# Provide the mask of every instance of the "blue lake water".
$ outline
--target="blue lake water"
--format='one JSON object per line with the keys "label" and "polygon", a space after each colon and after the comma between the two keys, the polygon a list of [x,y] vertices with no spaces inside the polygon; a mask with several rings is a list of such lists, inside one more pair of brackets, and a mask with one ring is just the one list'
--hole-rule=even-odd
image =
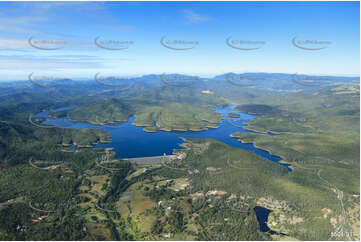
{"label": "blue lake water", "polygon": [[[134,117],[129,118],[128,122],[119,123],[112,125],[103,126],[90,124],[85,122],[72,122],[67,117],[61,118],[47,118],[48,112],[42,112],[34,117],[46,117],[46,119],[42,124],[78,129],[91,128],[95,128],[107,131],[111,136],[112,141],[110,143],[94,145],[94,148],[113,148],[116,153],[116,158],[129,158],[151,156],[157,156],[165,154],[172,154],[173,149],[182,149],[178,145],[184,142],[181,138],[212,138],[225,143],[233,147],[245,149],[253,152],[271,161],[279,163],[281,159],[280,157],[273,155],[266,151],[257,148],[252,144],[241,143],[235,138],[230,137],[230,134],[237,132],[254,132],[242,128],[246,126],[245,122],[252,120],[255,116],[244,113],[240,113],[240,118],[229,118],[231,123],[223,119],[218,128],[195,132],[191,131],[183,132],[172,132],[160,131],[153,133],[143,132],[143,128],[132,125],[135,119]],[[233,109],[233,105],[228,107],[216,108],[216,111],[221,114],[226,118],[228,113]],[[291,171],[287,164],[279,164],[286,167]],[[275,134],[269,133],[267,134],[272,136]]]}
{"label": "blue lake water", "polygon": [[260,206],[256,206],[254,209],[254,210],[256,214],[257,219],[259,223],[261,232],[268,232],[271,234],[275,234],[275,232],[271,230],[270,229],[267,224],[268,219],[269,215],[272,211]]}

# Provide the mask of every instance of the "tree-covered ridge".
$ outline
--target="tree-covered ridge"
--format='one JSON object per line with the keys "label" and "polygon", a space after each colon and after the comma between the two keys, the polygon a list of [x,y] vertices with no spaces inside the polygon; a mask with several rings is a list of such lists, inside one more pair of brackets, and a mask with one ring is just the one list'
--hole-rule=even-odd
{"label": "tree-covered ridge", "polygon": [[66,115],[73,121],[83,121],[95,124],[101,125],[127,121],[129,117],[134,115],[136,118],[134,125],[145,127],[145,131],[154,132],[160,130],[169,131],[173,130],[180,131],[185,131],[190,130],[197,131],[209,128],[215,128],[221,120],[221,115],[216,112],[214,107],[210,106],[202,106],[188,103],[178,102],[167,102],[160,100],[153,100],[135,99],[131,101],[112,98],[111,99],[89,104],[67,111],[61,111],[50,113],[54,117],[60,117]]}

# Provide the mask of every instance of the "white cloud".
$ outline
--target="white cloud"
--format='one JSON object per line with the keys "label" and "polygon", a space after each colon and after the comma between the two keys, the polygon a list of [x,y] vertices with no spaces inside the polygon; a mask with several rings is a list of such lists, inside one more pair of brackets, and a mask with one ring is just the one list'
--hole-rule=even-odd
{"label": "white cloud", "polygon": [[195,11],[188,10],[184,10],[183,12],[185,19],[186,17],[187,22],[192,23],[198,23],[207,22],[211,19],[209,17],[205,15],[201,15],[194,12]]}
{"label": "white cloud", "polygon": [[33,24],[41,22],[46,21],[46,18],[35,16],[25,16],[9,17],[5,17],[1,16],[0,19],[0,31],[3,32],[19,34],[38,34],[42,32],[35,29],[34,30]]}
{"label": "white cloud", "polygon": [[[29,43],[28,45],[27,39],[21,38],[6,38],[2,37],[4,38],[0,38],[0,50],[4,50],[19,49],[24,49],[29,48]],[[1,25],[0,28],[1,30]]]}
{"label": "white cloud", "polygon": [[0,63],[1,69],[9,70],[19,70],[19,68],[30,70],[33,69],[39,69],[41,70],[59,68],[68,68],[73,69],[82,68],[89,69],[98,67],[102,66],[101,61],[86,61],[79,58],[39,58],[35,58],[31,56],[0,56]]}

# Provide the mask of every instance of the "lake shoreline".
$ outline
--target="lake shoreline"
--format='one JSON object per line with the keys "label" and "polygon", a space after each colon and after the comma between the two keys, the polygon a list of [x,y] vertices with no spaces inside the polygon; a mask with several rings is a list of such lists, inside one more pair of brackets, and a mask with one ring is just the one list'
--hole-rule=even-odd
{"label": "lake shoreline", "polygon": [[[116,158],[128,157],[131,158],[153,156],[157,156],[165,154],[172,154],[175,149],[182,149],[185,141],[181,137],[186,138],[193,138],[214,139],[224,143],[229,146],[240,149],[244,149],[273,162],[277,163],[283,166],[289,165],[282,162],[283,157],[272,154],[272,151],[259,147],[252,143],[247,144],[232,136],[233,133],[240,132],[252,132],[243,125],[236,126],[227,122],[227,115],[235,106],[226,106],[224,107],[216,107],[216,112],[222,116],[220,123],[216,125],[208,123],[208,127],[201,130],[197,129],[168,129],[152,130],[151,127],[147,130],[140,124],[135,122],[136,116],[129,116],[127,122],[122,122],[117,126],[113,127],[85,122],[78,120],[74,121],[67,116],[60,118],[51,118],[47,117],[43,124],[51,125],[55,127],[63,127],[77,129],[99,129],[104,131],[109,135],[109,139],[103,140],[101,139],[91,147],[89,145],[81,147],[76,144],[79,148],[84,148],[102,149],[113,148]],[[240,113],[242,125],[254,118],[252,115]],[[270,135],[268,132],[263,134]]]}
{"label": "lake shoreline", "polygon": [[284,165],[287,165],[288,167],[292,164],[281,162],[284,161],[285,161],[285,157],[283,155],[274,153],[272,149],[268,149],[263,147],[261,147],[256,144],[251,142],[247,142],[238,137],[233,135],[234,134],[229,135],[233,138],[237,139],[240,142],[244,144],[250,144],[254,146],[256,148],[260,150],[262,150],[268,152],[270,154],[274,154],[272,155],[277,156],[281,158],[282,159],[278,162],[276,162]]}

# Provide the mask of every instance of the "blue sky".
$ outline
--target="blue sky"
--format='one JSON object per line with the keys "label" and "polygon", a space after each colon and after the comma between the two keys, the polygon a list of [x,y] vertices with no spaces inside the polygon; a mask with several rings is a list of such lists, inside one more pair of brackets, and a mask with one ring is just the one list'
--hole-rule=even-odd
{"label": "blue sky", "polygon": [[[0,2],[0,80],[26,80],[29,74],[60,76],[72,78],[91,78],[98,72],[106,74],[136,76],[146,74],[179,73],[211,76],[228,72],[261,72],[298,73],[322,75],[359,75],[360,67],[360,2],[127,2]],[[165,45],[175,48],[194,47],[188,50],[176,50],[164,47],[160,41],[163,36]],[[55,50],[44,50],[32,47],[29,42],[36,47],[60,47]],[[174,40],[191,42],[191,44],[171,44]],[[64,44],[51,45],[40,42],[59,41]],[[93,42],[98,36],[98,43],[108,48],[100,48]],[[124,50],[109,50],[109,48],[128,47]],[[228,44],[242,49],[232,48],[226,43],[228,37]],[[119,42],[131,42],[132,44],[119,44]],[[117,44],[108,45],[110,40]]]}

